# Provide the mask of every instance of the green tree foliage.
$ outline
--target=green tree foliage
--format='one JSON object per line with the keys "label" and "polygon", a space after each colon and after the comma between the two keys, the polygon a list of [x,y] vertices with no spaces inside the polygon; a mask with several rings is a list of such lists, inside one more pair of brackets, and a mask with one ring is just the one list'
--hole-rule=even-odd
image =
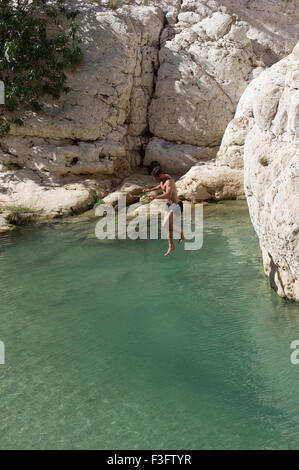
{"label": "green tree foliage", "polygon": [[0,79],[5,83],[5,106],[0,106],[0,136],[5,134],[9,131],[11,122],[20,125],[24,124],[21,117],[23,111],[28,108],[37,111],[42,110],[42,98],[47,95],[57,100],[64,93],[69,92],[65,70],[69,66],[78,62],[82,55],[78,33],[78,24],[76,19],[80,11],[66,7],[66,0],[0,0]]}

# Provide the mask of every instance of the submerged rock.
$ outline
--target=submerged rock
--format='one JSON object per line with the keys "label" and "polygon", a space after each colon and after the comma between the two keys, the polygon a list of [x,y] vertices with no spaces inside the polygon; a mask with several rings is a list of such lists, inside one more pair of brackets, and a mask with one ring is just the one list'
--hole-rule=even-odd
{"label": "submerged rock", "polygon": [[15,227],[11,224],[8,222],[7,217],[9,213],[8,211],[3,211],[5,212],[0,213],[0,233],[6,232],[14,229]]}

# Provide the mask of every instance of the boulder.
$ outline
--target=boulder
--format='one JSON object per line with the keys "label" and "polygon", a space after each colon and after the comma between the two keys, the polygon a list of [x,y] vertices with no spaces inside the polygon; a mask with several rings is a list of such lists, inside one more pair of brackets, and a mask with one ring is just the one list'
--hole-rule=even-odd
{"label": "boulder", "polygon": [[297,24],[299,20],[299,11],[294,0],[283,5],[267,0],[256,2],[227,0],[217,1],[204,1],[184,0],[181,5],[177,23],[163,31],[159,56],[160,63],[155,93],[150,105],[149,116],[150,131],[157,137],[169,141],[203,147],[219,146],[226,127],[233,117],[238,101],[249,83],[256,75],[256,70],[272,64],[292,50],[298,36]]}
{"label": "boulder", "polygon": [[177,144],[162,139],[154,138],[149,142],[146,148],[144,163],[145,166],[149,166],[153,161],[158,161],[160,164],[163,170],[175,175],[183,176],[191,167],[200,161],[205,161],[212,160],[216,155],[218,147],[199,147],[187,144]]}
{"label": "boulder", "polygon": [[299,43],[291,54],[261,74],[259,78],[259,87],[252,95],[253,114],[254,122],[245,140],[244,155],[245,190],[252,222],[259,238],[262,249],[265,271],[269,277],[271,285],[280,296],[299,301],[299,212],[298,208],[299,194],[299,90]]}
{"label": "boulder", "polygon": [[14,226],[8,222],[6,217],[7,217],[9,213],[8,211],[3,211],[5,212],[0,213],[0,233],[3,233],[14,229],[16,227]]}
{"label": "boulder", "polygon": [[198,164],[190,169],[183,177],[178,180],[177,185],[178,193],[179,197],[186,199],[194,203],[206,200],[210,200],[231,199],[242,198],[244,193],[243,188],[243,170],[233,169],[226,166],[217,166],[209,164]]}
{"label": "boulder", "polygon": [[147,187],[151,187],[155,185],[155,183],[152,176],[148,175],[138,174],[134,174],[124,179],[118,186],[115,191],[111,193],[104,198],[104,202],[107,203],[112,204],[113,206],[117,205],[119,197],[126,197],[126,203],[129,204],[139,201],[143,189]]}
{"label": "boulder", "polygon": [[36,211],[40,211],[43,216],[56,216],[77,213],[92,207],[98,197],[103,198],[111,189],[111,182],[108,180],[97,180],[97,179],[81,181],[76,178],[60,178],[55,180],[47,179],[41,174],[28,169],[24,169],[16,171],[9,171],[4,173],[0,173],[0,209],[4,209],[8,206],[21,206]]}

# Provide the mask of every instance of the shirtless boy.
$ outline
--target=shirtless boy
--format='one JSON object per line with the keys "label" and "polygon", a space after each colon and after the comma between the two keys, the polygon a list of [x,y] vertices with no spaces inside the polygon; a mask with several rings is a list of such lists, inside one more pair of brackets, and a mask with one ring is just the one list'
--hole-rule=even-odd
{"label": "shirtless boy", "polygon": [[174,229],[180,232],[180,244],[184,239],[184,234],[183,230],[174,227],[173,220],[173,215],[175,211],[175,215],[183,213],[183,203],[179,200],[176,187],[175,182],[172,177],[168,174],[164,173],[160,167],[155,167],[152,172],[152,175],[159,184],[152,188],[145,188],[142,192],[147,192],[161,189],[163,194],[158,196],[152,195],[149,196],[153,199],[167,199],[165,215],[163,223],[163,227],[168,227],[168,237],[169,247],[164,256],[168,256],[171,252],[175,250],[175,246],[173,240],[173,231]]}

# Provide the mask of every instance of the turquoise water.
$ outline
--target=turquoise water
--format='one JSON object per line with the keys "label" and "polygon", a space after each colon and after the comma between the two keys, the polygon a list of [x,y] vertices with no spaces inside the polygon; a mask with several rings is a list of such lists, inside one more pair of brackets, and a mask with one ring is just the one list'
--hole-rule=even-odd
{"label": "turquoise water", "polygon": [[299,337],[299,306],[280,299],[270,288],[262,269],[258,241],[252,228],[244,201],[204,207],[204,245],[200,251],[184,251],[181,246],[171,257],[163,258],[167,241],[131,240],[99,242],[94,235],[95,220],[81,219],[23,229],[0,237],[0,280],[1,308],[0,338],[6,344],[6,365],[0,365],[0,449],[17,449],[202,449],[299,448],[299,367],[290,363],[290,343]]}

